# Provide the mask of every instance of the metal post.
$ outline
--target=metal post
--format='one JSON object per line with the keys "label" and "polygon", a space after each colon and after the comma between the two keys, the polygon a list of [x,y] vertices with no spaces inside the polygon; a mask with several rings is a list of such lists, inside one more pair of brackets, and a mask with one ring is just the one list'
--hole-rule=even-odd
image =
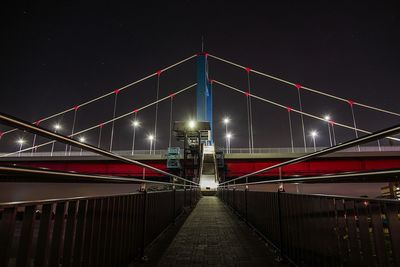
{"label": "metal post", "polygon": [[283,244],[282,239],[283,241],[282,221],[281,204],[281,199],[280,197],[281,191],[282,190],[278,189],[277,197],[278,203],[278,215],[279,233],[279,247],[280,251],[279,252],[278,261],[280,261],[282,260],[283,250]]}
{"label": "metal post", "polygon": [[331,135],[330,124],[328,120],[327,124],[328,128],[328,132],[329,136],[330,145],[332,148],[333,143],[332,145],[332,136]]}
{"label": "metal post", "polygon": [[147,191],[146,188],[143,192],[143,216],[142,220],[143,224],[142,229],[142,236],[141,253],[141,259],[144,260],[146,259],[145,252],[146,236],[147,212]]}
{"label": "metal post", "polygon": [[189,207],[192,208],[192,188],[190,183],[189,188],[189,193],[190,191],[189,196]]}
{"label": "metal post", "polygon": [[172,222],[174,222],[176,217],[175,211],[176,209],[176,189],[174,184],[173,187],[173,191],[172,189],[173,199],[173,203],[172,207],[173,207],[172,213],[173,217],[172,218]]}

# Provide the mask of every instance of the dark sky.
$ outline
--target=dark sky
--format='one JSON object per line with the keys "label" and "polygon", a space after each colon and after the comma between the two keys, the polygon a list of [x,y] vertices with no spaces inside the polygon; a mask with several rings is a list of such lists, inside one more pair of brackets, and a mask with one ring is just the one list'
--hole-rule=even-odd
{"label": "dark sky", "polygon": [[[202,35],[205,40],[205,50],[210,53],[262,71],[342,97],[399,112],[400,13],[395,1],[314,1],[308,4],[303,1],[282,1],[253,3],[249,1],[176,1],[153,1],[147,6],[142,6],[136,1],[113,1],[79,4],[74,1],[55,1],[51,4],[38,1],[20,2],[19,6],[3,6],[1,11],[2,39],[0,81],[1,94],[0,103],[1,111],[32,121],[65,109],[113,90],[200,51]],[[231,130],[235,136],[231,147],[247,147],[246,97],[217,86],[215,90],[215,138],[218,146],[223,146],[221,120],[225,114],[232,118]],[[255,147],[289,147],[287,113],[255,101],[254,106]],[[351,125],[351,114],[348,105],[304,92],[304,110],[317,115],[331,113],[336,121]],[[297,108],[297,97],[295,88],[252,75],[253,93]],[[119,95],[118,115],[155,100],[155,78],[125,91]],[[161,97],[195,82],[195,60],[161,76],[160,91]],[[94,125],[112,116],[113,97],[79,111],[77,122],[78,130]],[[210,60],[210,77],[246,89],[246,76],[244,71]],[[398,118],[355,108],[358,126],[367,130],[375,130],[398,123]],[[174,120],[187,119],[193,112],[194,90],[175,100]],[[143,123],[138,139],[138,149],[147,149],[148,145],[144,140],[146,134],[153,131],[154,108],[138,114]],[[128,119],[116,123],[116,149],[129,149],[131,132]],[[160,104],[159,148],[166,148],[168,137],[169,102]],[[321,134],[319,145],[327,145],[327,128],[323,123],[306,119],[306,130],[317,129]],[[70,130],[72,117],[71,113],[43,125],[48,126],[60,121],[66,134]],[[32,137],[19,133],[4,140],[0,147],[4,150],[16,150],[15,136]],[[300,123],[298,116],[293,116],[295,146],[301,146]],[[339,142],[355,137],[352,131],[336,129]],[[97,143],[97,131],[87,134],[88,142]],[[109,129],[105,129],[103,145],[108,143]]]}

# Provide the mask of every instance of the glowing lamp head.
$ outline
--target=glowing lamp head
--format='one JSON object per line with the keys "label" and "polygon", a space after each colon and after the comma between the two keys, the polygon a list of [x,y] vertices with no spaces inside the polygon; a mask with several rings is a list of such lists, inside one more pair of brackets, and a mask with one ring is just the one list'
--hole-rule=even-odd
{"label": "glowing lamp head", "polygon": [[314,138],[318,136],[318,132],[316,131],[311,131],[311,134],[310,132],[311,137],[312,137]]}
{"label": "glowing lamp head", "polygon": [[154,135],[150,134],[149,136],[148,134],[148,139],[149,141],[153,141],[154,139]]}
{"label": "glowing lamp head", "polygon": [[190,120],[188,123],[188,127],[191,129],[194,129],[196,126],[196,122],[194,120]]}
{"label": "glowing lamp head", "polygon": [[82,137],[79,138],[79,142],[84,143],[86,140],[86,138],[82,136]]}
{"label": "glowing lamp head", "polygon": [[330,115],[325,115],[324,118],[324,120],[328,121],[332,120],[331,119]]}
{"label": "glowing lamp head", "polygon": [[228,124],[230,121],[231,120],[227,117],[223,119],[223,123],[226,124]]}
{"label": "glowing lamp head", "polygon": [[229,139],[233,138],[232,137],[232,135],[233,134],[230,133],[226,134],[226,138]]}
{"label": "glowing lamp head", "polygon": [[21,138],[17,140],[17,143],[21,145],[25,143],[26,141],[23,139]]}
{"label": "glowing lamp head", "polygon": [[132,126],[134,127],[138,127],[140,124],[141,123],[137,120],[135,120],[132,122]]}
{"label": "glowing lamp head", "polygon": [[61,129],[61,125],[57,123],[57,124],[54,125],[54,129],[56,130],[60,130]]}

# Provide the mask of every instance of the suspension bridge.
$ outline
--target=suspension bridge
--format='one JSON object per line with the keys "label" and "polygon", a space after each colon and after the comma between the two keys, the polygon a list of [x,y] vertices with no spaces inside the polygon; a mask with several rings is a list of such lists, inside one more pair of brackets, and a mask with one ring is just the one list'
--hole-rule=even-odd
{"label": "suspension bridge", "polygon": [[[338,96],[266,73],[202,51],[104,94],[31,122],[2,113],[0,117],[0,169],[2,188],[0,207],[0,266],[127,266],[131,265],[196,266],[222,265],[233,266],[400,266],[400,206],[399,202],[400,144],[398,120],[400,113]],[[299,185],[316,184],[343,184],[350,183],[390,183],[396,185],[392,199],[335,195],[307,194],[298,190]],[[376,131],[376,125],[362,126],[357,119],[365,112],[395,124]],[[168,74],[195,66],[194,78],[182,84],[167,80]],[[330,106],[317,103],[311,109],[304,100],[310,95],[329,100]],[[228,78],[223,74],[212,71],[213,64],[224,65],[237,74]],[[288,97],[268,96],[260,81],[272,82],[275,93]],[[325,110],[347,110],[334,117]],[[239,112],[238,119],[222,109]],[[275,118],[275,124],[266,126],[268,118]]]}

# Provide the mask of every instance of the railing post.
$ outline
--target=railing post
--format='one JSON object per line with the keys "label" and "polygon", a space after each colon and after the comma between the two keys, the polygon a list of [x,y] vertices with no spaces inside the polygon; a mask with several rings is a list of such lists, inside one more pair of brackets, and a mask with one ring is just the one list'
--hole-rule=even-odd
{"label": "railing post", "polygon": [[146,259],[145,252],[146,236],[147,212],[147,204],[148,200],[147,191],[146,188],[143,192],[143,216],[142,220],[143,224],[142,229],[142,235],[141,254],[141,260],[145,261]]}
{"label": "railing post", "polygon": [[248,203],[247,205],[248,201],[248,187],[246,184],[245,193],[244,191],[245,195],[245,220],[247,223],[248,219]]}
{"label": "railing post", "polygon": [[280,248],[278,259],[277,257],[277,261],[282,261],[283,257],[283,244],[282,242],[283,238],[282,225],[282,221],[281,204],[281,196],[280,198],[281,193],[281,189],[279,187],[277,194],[278,217],[279,231],[279,250]]}
{"label": "railing post", "polygon": [[189,207],[192,208],[192,188],[190,183],[189,190]]}
{"label": "railing post", "polygon": [[186,181],[184,181],[184,200],[183,204],[184,202],[183,207],[186,207]]}
{"label": "railing post", "polygon": [[232,206],[233,210],[236,210],[235,205],[236,201],[235,200],[235,194],[236,188],[234,187],[232,191]]}
{"label": "railing post", "polygon": [[175,210],[176,212],[176,189],[174,184],[173,186],[173,191],[172,189],[173,198],[172,213],[173,217],[172,218],[172,222],[174,222],[176,217]]}

